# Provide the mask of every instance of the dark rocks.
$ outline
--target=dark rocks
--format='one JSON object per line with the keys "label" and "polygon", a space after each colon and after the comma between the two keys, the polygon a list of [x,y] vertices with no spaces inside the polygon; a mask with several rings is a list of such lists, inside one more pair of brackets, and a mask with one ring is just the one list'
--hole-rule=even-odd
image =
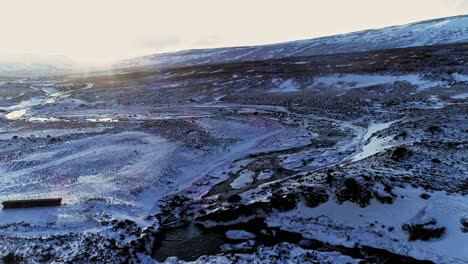
{"label": "dark rocks", "polygon": [[377,200],[383,204],[391,204],[395,201],[396,197],[397,196],[392,193],[381,193],[375,192],[374,194]]}
{"label": "dark rocks", "polygon": [[188,198],[183,196],[175,195],[168,202],[168,206],[175,208],[175,207],[179,207],[183,206],[184,202],[188,201],[189,200]]}
{"label": "dark rocks", "polygon": [[347,178],[346,180],[345,178],[344,184],[346,188],[352,191],[357,191],[359,188],[359,186],[356,180],[357,179],[351,178]]}
{"label": "dark rocks", "polygon": [[278,241],[285,241],[291,243],[299,243],[299,241],[303,238],[301,234],[294,232],[285,231],[280,229],[275,229],[276,236],[275,236]]}
{"label": "dark rocks", "polygon": [[422,223],[416,223],[404,224],[401,229],[408,234],[410,241],[421,240],[426,241],[431,239],[440,238],[445,232],[446,228],[444,227],[437,226],[437,220],[431,218],[429,221]]}
{"label": "dark rocks", "polygon": [[280,211],[287,211],[291,210],[295,208],[297,204],[297,195],[294,193],[276,193],[271,196],[270,201],[271,207],[276,209]]}
{"label": "dark rocks", "polygon": [[404,131],[400,133],[395,136],[394,137],[395,140],[405,139],[407,137],[407,133],[408,132]]}
{"label": "dark rocks", "polygon": [[443,132],[442,128],[441,128],[437,126],[431,126],[425,130],[427,131],[425,132],[428,132],[432,134],[438,133],[442,133]]}
{"label": "dark rocks", "polygon": [[169,215],[160,217],[160,223],[162,227],[167,228],[173,228],[186,225],[187,224],[187,220],[175,216],[171,214]]}
{"label": "dark rocks", "polygon": [[390,157],[392,160],[397,161],[402,161],[408,157],[411,153],[411,151],[404,147],[397,147],[392,153]]}
{"label": "dark rocks", "polygon": [[459,190],[462,195],[468,195],[468,179],[463,179],[465,180],[462,180],[458,187]]}
{"label": "dark rocks", "polygon": [[326,174],[326,183],[331,186],[334,180],[333,174],[333,170],[331,169],[329,169]]}
{"label": "dark rocks", "polygon": [[461,225],[462,225],[461,229],[463,233],[468,233],[468,216],[465,216],[461,218],[460,221]]}
{"label": "dark rocks", "polygon": [[236,194],[231,196],[226,200],[230,203],[236,203],[240,202],[242,198],[241,197],[240,195]]}
{"label": "dark rocks", "polygon": [[432,196],[428,195],[430,194],[424,193],[420,195],[421,198],[425,200],[427,200]]}
{"label": "dark rocks", "polygon": [[301,194],[303,198],[306,205],[311,208],[316,207],[319,205],[328,201],[329,197],[328,193],[327,193],[325,188],[317,186],[312,186],[314,187],[302,187],[301,190]]}
{"label": "dark rocks", "polygon": [[2,257],[2,259],[3,263],[14,264],[18,264],[22,262],[22,258],[19,256],[15,255],[15,253],[13,252],[9,252],[8,254]]}
{"label": "dark rocks", "polygon": [[358,204],[362,207],[366,207],[374,196],[373,192],[371,190],[370,186],[364,185],[360,185],[353,177],[345,179],[343,188],[335,192],[338,203],[342,203],[347,200]]}
{"label": "dark rocks", "polygon": [[45,252],[44,254],[39,257],[39,261],[42,262],[47,262],[53,259],[54,256],[53,256],[51,252]]}
{"label": "dark rocks", "polygon": [[114,228],[114,230],[121,229],[128,229],[133,228],[137,226],[135,222],[131,220],[127,219],[123,219],[125,220],[118,220],[115,225]]}
{"label": "dark rocks", "polygon": [[383,192],[378,190],[374,191],[375,199],[376,197],[378,201],[384,204],[392,204],[395,200],[397,196],[393,193],[392,189],[393,189],[390,185],[386,185],[384,188]]}

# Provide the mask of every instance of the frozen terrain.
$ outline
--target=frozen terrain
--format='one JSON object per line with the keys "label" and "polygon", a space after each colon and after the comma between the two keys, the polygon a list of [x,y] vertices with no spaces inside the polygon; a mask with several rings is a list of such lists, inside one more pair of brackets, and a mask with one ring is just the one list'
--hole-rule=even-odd
{"label": "frozen terrain", "polygon": [[[319,40],[349,44],[354,53],[338,54],[339,46],[321,55],[298,52],[306,46],[315,47],[311,41],[280,44],[284,50],[301,56],[265,54],[257,60],[217,61],[210,64],[128,68],[122,71],[35,78],[0,77],[0,200],[62,197],[61,207],[0,210],[0,260],[6,263],[158,263],[468,263],[468,124],[467,120],[468,54],[466,39],[466,15],[374,31],[356,33]],[[377,51],[352,49],[364,45],[357,39],[390,42]],[[246,58],[267,47],[257,47],[252,51],[237,51]],[[399,38],[410,31],[415,38]]]}
{"label": "frozen terrain", "polygon": [[[259,46],[227,48],[192,50],[152,55],[121,61],[113,65],[116,68],[139,67],[149,65],[171,67],[180,66],[235,62],[306,56],[324,54],[330,54],[354,52],[431,45],[468,42],[468,16],[457,16],[419,22],[415,23],[372,30],[367,30],[340,35],[324,37],[314,39],[293,41],[284,43]],[[343,65],[349,63],[344,61]]]}

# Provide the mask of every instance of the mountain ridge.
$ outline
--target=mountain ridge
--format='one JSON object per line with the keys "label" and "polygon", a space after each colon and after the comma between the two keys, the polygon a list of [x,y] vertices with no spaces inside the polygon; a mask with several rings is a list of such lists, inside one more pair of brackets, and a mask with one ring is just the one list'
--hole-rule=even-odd
{"label": "mountain ridge", "polygon": [[391,26],[378,29],[369,29],[343,34],[277,43],[254,46],[227,47],[207,49],[194,49],[148,55],[119,61],[113,64],[113,68],[123,68],[143,66],[157,66],[166,67],[208,64],[215,62],[242,61],[300,56],[354,52],[395,48],[457,43],[468,42],[468,15],[455,16],[426,20],[403,25]]}

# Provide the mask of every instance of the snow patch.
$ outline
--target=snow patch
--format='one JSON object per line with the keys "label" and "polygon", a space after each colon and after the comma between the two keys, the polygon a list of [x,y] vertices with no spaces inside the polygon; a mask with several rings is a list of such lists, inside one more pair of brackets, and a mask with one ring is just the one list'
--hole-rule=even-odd
{"label": "snow patch", "polygon": [[231,187],[235,189],[240,189],[244,187],[245,187],[253,182],[253,177],[255,174],[255,172],[248,170],[243,170],[240,174],[238,178],[231,183]]}
{"label": "snow patch", "polygon": [[27,110],[26,109],[22,109],[20,110],[16,110],[9,113],[5,115],[5,118],[11,120],[15,120],[20,118],[26,114]]}
{"label": "snow patch", "polygon": [[391,122],[371,124],[368,129],[362,140],[365,144],[362,149],[362,151],[356,154],[352,159],[352,161],[358,161],[366,158],[382,151],[391,147],[392,146],[388,145],[388,144],[392,137],[378,138],[372,136],[377,132],[386,129],[390,126],[397,121],[391,121]]}
{"label": "snow patch", "polygon": [[271,171],[263,171],[258,175],[257,179],[260,180],[265,180],[269,179],[273,176],[273,172]]}
{"label": "snow patch", "polygon": [[[283,82],[276,88],[271,89],[270,92],[294,92],[299,91],[299,89],[294,81],[295,80],[289,79]],[[279,82],[278,79],[273,79],[272,83],[276,84]]]}
{"label": "snow patch", "polygon": [[459,94],[451,97],[451,98],[456,99],[467,99],[468,97],[468,93],[461,93],[463,94]]}
{"label": "snow patch", "polygon": [[455,73],[452,75],[457,82],[468,82],[468,75],[458,74],[460,73]]}
{"label": "snow patch", "polygon": [[118,122],[118,120],[117,119],[107,118],[90,118],[86,119],[86,121],[91,122]]}
{"label": "snow patch", "polygon": [[244,230],[230,230],[226,232],[226,236],[228,239],[235,240],[246,240],[253,239],[257,236],[255,234],[248,232]]}
{"label": "snow patch", "polygon": [[[358,205],[347,201],[340,205],[331,199],[315,208],[309,208],[303,203],[298,203],[298,208],[288,212],[273,215],[267,220],[268,226],[280,226],[285,230],[300,232],[307,238],[312,238],[331,243],[352,246],[356,243],[382,248],[401,254],[408,255],[420,259],[432,260],[438,263],[466,263],[468,259],[468,252],[466,248],[468,237],[461,229],[460,220],[467,211],[468,207],[466,200],[462,195],[448,194],[444,192],[431,192],[431,199],[425,200],[419,197],[424,192],[419,189],[394,188],[393,192],[399,197],[393,204],[382,204],[373,199],[368,207],[362,208]],[[441,238],[426,241],[401,242],[408,241],[408,236],[401,228],[403,224],[410,222],[422,213],[435,218],[438,224],[446,228],[446,232]],[[335,230],[331,231],[329,225],[336,226]],[[373,228],[369,231],[369,224],[373,224]],[[394,228],[390,232],[388,228]]]}
{"label": "snow patch", "polygon": [[398,81],[406,81],[414,85],[418,85],[420,89],[425,89],[440,86],[446,84],[445,82],[428,80],[419,75],[415,74],[397,75],[399,76],[391,75],[382,75],[338,74],[333,75],[321,76],[314,79],[314,83],[312,88],[318,88],[322,87],[329,88],[348,89],[352,89],[362,87],[386,84],[392,84]]}

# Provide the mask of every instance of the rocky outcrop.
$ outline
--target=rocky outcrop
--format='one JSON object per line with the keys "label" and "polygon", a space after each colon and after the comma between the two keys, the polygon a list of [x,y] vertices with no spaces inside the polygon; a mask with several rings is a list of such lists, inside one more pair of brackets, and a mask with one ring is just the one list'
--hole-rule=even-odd
{"label": "rocky outcrop", "polygon": [[345,201],[350,201],[358,204],[362,207],[366,207],[374,196],[373,192],[371,191],[371,187],[363,184],[359,184],[356,179],[352,178],[345,178],[343,185],[340,189],[335,192],[336,198],[338,203],[342,203]]}
{"label": "rocky outcrop", "polygon": [[297,206],[298,197],[296,193],[291,193],[281,192],[279,193],[275,193],[271,196],[270,201],[271,207],[276,209],[279,211],[288,211],[293,209]]}
{"label": "rocky outcrop", "polygon": [[463,233],[468,233],[468,216],[465,216],[461,218],[460,221],[461,227],[462,225],[461,229]]}
{"label": "rocky outcrop", "polygon": [[411,153],[412,152],[405,147],[397,147],[391,154],[390,158],[394,161],[402,161],[408,157]]}
{"label": "rocky outcrop", "polygon": [[408,234],[410,241],[420,240],[424,241],[442,237],[441,236],[445,233],[446,227],[441,227],[437,225],[437,219],[430,219],[429,221],[422,223],[416,223],[404,224],[401,229]]}
{"label": "rocky outcrop", "polygon": [[318,186],[306,186],[301,188],[300,187],[301,195],[303,198],[306,205],[311,208],[316,207],[321,204],[327,202],[329,198],[329,196],[325,188]]}

